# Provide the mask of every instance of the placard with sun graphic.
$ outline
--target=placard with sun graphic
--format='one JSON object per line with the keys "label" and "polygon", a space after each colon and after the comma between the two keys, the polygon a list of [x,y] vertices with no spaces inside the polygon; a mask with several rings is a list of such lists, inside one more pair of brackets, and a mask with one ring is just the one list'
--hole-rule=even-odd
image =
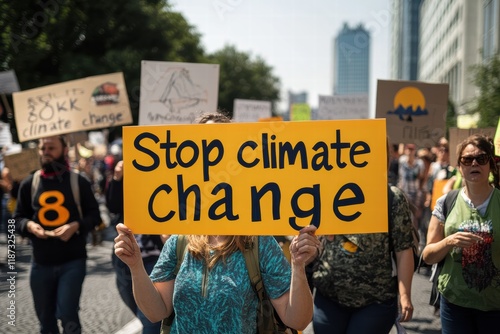
{"label": "placard with sun graphic", "polygon": [[378,80],[377,88],[376,115],[377,118],[386,118],[387,129],[387,133],[392,143],[414,143],[421,147],[432,147],[445,133],[446,115],[447,109],[448,93],[449,89],[448,84],[435,84],[413,81],[400,81]]}

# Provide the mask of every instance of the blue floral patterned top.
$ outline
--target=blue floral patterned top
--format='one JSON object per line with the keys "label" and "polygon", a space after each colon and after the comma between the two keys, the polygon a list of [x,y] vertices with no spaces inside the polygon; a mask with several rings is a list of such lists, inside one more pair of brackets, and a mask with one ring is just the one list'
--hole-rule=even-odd
{"label": "blue floral patterned top", "polygon": [[[175,316],[170,333],[242,333],[255,334],[257,330],[256,323],[258,298],[251,285],[243,254],[239,251],[232,254],[226,259],[226,263],[219,261],[206,275],[206,280],[202,283],[204,267],[202,261],[195,259],[187,251],[176,278],[174,272],[177,261],[176,248],[177,236],[175,235],[168,239],[156,264],[150,276],[153,282],[162,282],[176,279],[174,287],[173,302]],[[259,258],[261,273],[265,288],[270,298],[274,299],[279,297],[289,290],[291,279],[291,271],[290,266],[278,244],[272,236],[259,236]]]}

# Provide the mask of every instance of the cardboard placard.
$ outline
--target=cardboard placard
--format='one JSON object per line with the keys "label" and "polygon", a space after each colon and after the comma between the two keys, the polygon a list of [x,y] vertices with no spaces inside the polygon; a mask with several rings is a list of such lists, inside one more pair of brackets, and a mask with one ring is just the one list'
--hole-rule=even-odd
{"label": "cardboard placard", "polygon": [[123,127],[124,179],[124,222],[134,233],[149,234],[271,235],[295,235],[300,227],[312,224],[318,226],[318,234],[374,233],[387,231],[387,173],[385,119],[373,120],[284,122],[272,122]]}
{"label": "cardboard placard", "polygon": [[68,133],[128,124],[133,122],[126,89],[122,72],[110,74],[94,76],[19,92],[13,94],[15,116],[18,136],[21,142],[40,138]]}
{"label": "cardboard placard", "polygon": [[387,122],[387,133],[390,139],[391,143],[413,143],[420,147],[431,147],[435,145],[441,137],[445,136],[445,131],[448,96],[448,84],[435,84],[413,81],[400,81],[378,80],[377,88],[376,111],[376,118],[386,118]]}
{"label": "cardboard placard", "polygon": [[39,155],[38,153],[38,149],[34,148],[35,149],[24,149],[19,153],[4,156],[5,166],[9,168],[10,174],[14,181],[22,181],[26,177],[32,172],[41,168]]}

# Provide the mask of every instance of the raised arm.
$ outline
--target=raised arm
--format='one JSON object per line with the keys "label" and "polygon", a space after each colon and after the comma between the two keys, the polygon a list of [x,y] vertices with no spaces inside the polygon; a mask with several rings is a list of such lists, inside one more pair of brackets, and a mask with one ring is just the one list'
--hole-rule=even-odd
{"label": "raised arm", "polygon": [[273,305],[281,319],[287,326],[299,330],[305,329],[312,319],[313,311],[313,300],[306,276],[305,265],[317,256],[318,250],[320,246],[320,242],[314,234],[316,230],[316,226],[307,226],[301,230],[299,235],[294,238],[290,246],[292,275],[290,290],[277,299],[271,300]]}
{"label": "raised arm", "polygon": [[116,226],[118,235],[115,239],[115,254],[129,267],[131,272],[134,298],[139,308],[151,322],[157,322],[167,317],[171,314],[173,309],[172,304],[172,300],[174,280],[160,283],[153,283],[149,277],[144,267],[139,246],[131,230],[121,223]]}

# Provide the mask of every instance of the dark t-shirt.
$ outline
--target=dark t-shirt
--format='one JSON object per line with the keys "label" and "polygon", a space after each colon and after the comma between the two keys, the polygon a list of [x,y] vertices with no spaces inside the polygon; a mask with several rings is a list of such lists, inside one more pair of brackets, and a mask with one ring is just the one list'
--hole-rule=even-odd
{"label": "dark t-shirt", "polygon": [[[17,232],[30,238],[33,248],[33,258],[35,263],[50,265],[60,264],[87,256],[86,249],[87,233],[100,223],[100,213],[98,204],[95,198],[88,180],[79,175],[78,180],[80,200],[83,216],[81,218],[73,194],[70,181],[70,174],[66,172],[59,176],[52,179],[41,177],[36,192],[33,197],[31,191],[33,174],[22,181],[19,190],[16,209],[12,217],[16,220],[16,228]],[[43,239],[37,237],[27,231],[27,225],[30,220],[41,225],[46,230],[53,230],[63,225],[75,221],[79,222],[79,230],[67,242],[55,237]]]}

